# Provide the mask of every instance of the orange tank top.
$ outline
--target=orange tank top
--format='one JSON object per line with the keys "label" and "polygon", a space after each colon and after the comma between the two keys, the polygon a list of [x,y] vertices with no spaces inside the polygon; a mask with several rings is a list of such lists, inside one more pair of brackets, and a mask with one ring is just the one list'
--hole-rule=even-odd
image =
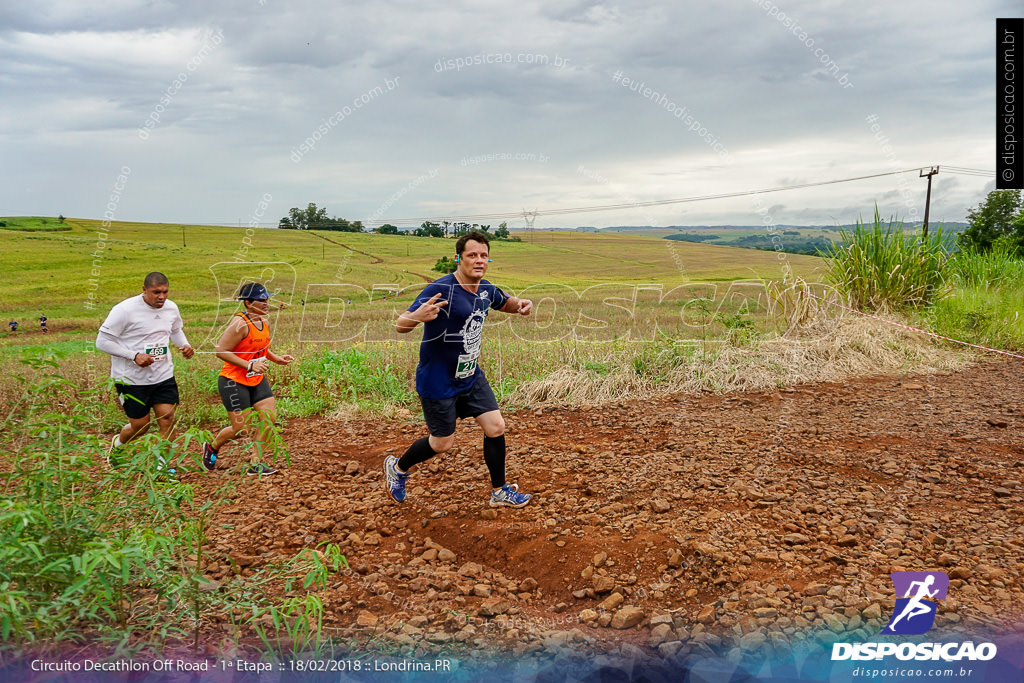
{"label": "orange tank top", "polygon": [[[248,334],[231,351],[245,361],[265,357],[270,343],[270,334],[268,321],[264,318],[260,318],[264,329],[257,328],[251,319],[245,313],[239,312],[236,316],[241,316],[248,326]],[[246,386],[255,386],[263,380],[263,374],[249,374],[247,370],[227,362],[225,363],[219,374]]]}

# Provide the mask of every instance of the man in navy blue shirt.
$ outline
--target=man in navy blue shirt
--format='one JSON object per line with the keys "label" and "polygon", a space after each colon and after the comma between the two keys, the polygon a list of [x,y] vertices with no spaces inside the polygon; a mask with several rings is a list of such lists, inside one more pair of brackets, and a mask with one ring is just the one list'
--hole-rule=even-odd
{"label": "man in navy blue shirt", "polygon": [[457,418],[473,417],[484,431],[484,458],[490,474],[492,489],[490,506],[524,507],[532,496],[518,492],[518,486],[505,481],[505,425],[492,390],[482,369],[478,367],[484,321],[490,310],[529,315],[533,308],[530,300],[509,296],[483,278],[489,264],[489,239],[486,233],[472,229],[456,242],[456,270],[426,286],[407,311],[401,314],[396,322],[396,332],[407,333],[423,322],[424,332],[416,375],[416,386],[430,435],[413,443],[401,457],[387,456],[384,466],[386,488],[392,500],[404,502],[406,481],[412,467],[452,448]]}

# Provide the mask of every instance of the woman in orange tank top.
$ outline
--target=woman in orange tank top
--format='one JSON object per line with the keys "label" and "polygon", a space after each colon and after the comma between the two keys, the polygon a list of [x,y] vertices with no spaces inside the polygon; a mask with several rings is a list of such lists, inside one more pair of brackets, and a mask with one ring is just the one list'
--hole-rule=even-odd
{"label": "woman in orange tank top", "polygon": [[237,313],[232,319],[216,347],[216,356],[225,363],[218,377],[218,389],[231,423],[219,432],[213,442],[204,444],[203,463],[207,470],[215,470],[219,449],[225,444],[247,430],[255,427],[255,436],[247,474],[254,476],[267,476],[278,471],[263,461],[263,454],[276,418],[275,401],[266,373],[270,362],[288,366],[294,359],[291,355],[278,356],[270,350],[270,327],[266,315],[269,309],[269,294],[264,286],[258,283],[247,283],[240,288],[237,298],[243,301],[245,311]]}

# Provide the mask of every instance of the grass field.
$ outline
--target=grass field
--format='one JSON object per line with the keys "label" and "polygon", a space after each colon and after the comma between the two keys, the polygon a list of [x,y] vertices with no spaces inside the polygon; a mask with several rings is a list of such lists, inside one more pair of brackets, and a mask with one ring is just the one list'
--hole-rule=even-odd
{"label": "grass field", "polygon": [[[283,307],[272,308],[273,349],[299,358],[290,368],[273,367],[272,378],[282,417],[353,414],[418,415],[413,384],[420,334],[397,335],[392,322],[427,282],[440,274],[430,271],[437,259],[454,251],[454,240],[386,235],[118,222],[105,229],[98,220],[67,219],[68,232],[1,232],[0,268],[14,275],[0,292],[0,324],[14,318],[22,324],[15,334],[0,326],[0,400],[16,401],[33,374],[22,361],[42,353],[58,353],[63,374],[78,391],[102,390],[95,430],[107,433],[124,420],[107,384],[110,360],[93,346],[100,323],[114,304],[139,292],[144,274],[157,269],[170,277],[170,295],[182,311],[189,340],[198,353],[192,360],[174,359],[183,398],[178,424],[212,427],[225,419],[215,388],[220,364],[212,352],[225,324],[239,306],[232,296],[241,282],[254,279],[266,283]],[[814,257],[667,240],[630,234],[537,231],[518,242],[493,242],[489,281],[535,302],[535,314],[527,318],[497,314],[488,318],[482,362],[503,406],[516,407],[541,402],[592,402],[678,390],[765,388],[792,382],[842,378],[837,368],[870,372],[929,364],[918,348],[895,339],[861,344],[865,330],[849,326],[841,336],[837,312],[807,306],[786,285],[825,282],[822,260]],[[40,333],[38,316],[47,315],[50,334]]]}
{"label": "grass field", "polygon": [[[152,270],[164,271],[171,280],[171,297],[185,310],[189,327],[213,324],[219,298],[226,298],[242,278],[272,278],[285,304],[296,304],[318,285],[353,285],[367,292],[364,303],[372,306],[368,293],[378,287],[377,301],[386,290],[406,288],[406,299],[436,273],[430,270],[437,258],[454,251],[454,244],[440,239],[349,233],[322,233],[332,243],[305,231],[256,230],[249,238],[242,228],[116,222],[105,232],[99,221],[68,219],[69,231],[57,233],[4,233],[0,264],[7,273],[17,274],[0,293],[0,315],[26,322],[45,312],[56,335],[48,339],[91,338],[111,305],[139,291],[143,274]],[[488,279],[510,290],[551,283],[581,291],[592,285],[612,282],[674,286],[681,283],[781,277],[780,261],[772,254],[630,236],[571,233],[544,233],[531,241],[494,243]],[[818,259],[794,256],[787,258],[795,274],[813,281]],[[282,263],[278,268],[268,270],[241,262]],[[5,343],[25,343],[25,337],[5,339]],[[391,307],[379,304],[381,313]]]}
{"label": "grass field", "polygon": [[[386,413],[416,405],[412,387],[420,334],[396,335],[391,323],[426,283],[440,274],[430,271],[437,259],[454,252],[454,242],[439,238],[190,225],[115,222],[105,229],[99,220],[38,218],[2,219],[24,225],[62,225],[66,231],[3,231],[0,267],[11,275],[0,292],[0,399],[17,398],[28,372],[20,360],[45,350],[64,355],[70,379],[85,390],[105,383],[110,361],[93,347],[97,329],[112,305],[140,291],[143,274],[158,269],[170,278],[171,297],[181,309],[197,358],[179,365],[178,377],[185,397],[180,415],[186,424],[211,424],[224,418],[214,389],[219,366],[212,352],[226,321],[238,309],[232,295],[242,281],[257,279],[267,284],[283,307],[273,309],[274,349],[296,355],[300,362],[274,371],[273,378],[285,417],[368,409]],[[791,340],[798,301],[778,283],[825,282],[821,260],[815,257],[668,240],[638,234],[539,231],[521,234],[523,242],[494,242],[488,279],[510,292],[535,300],[535,314],[529,318],[495,315],[488,319],[483,362],[501,400],[515,402],[649,392],[663,388],[744,386],[735,354],[716,376],[691,368],[688,375],[705,377],[703,383],[680,382],[680,368],[714,360],[724,347],[750,348],[781,336]],[[989,304],[975,303],[968,313],[940,316],[924,325],[968,335],[980,324],[999,327],[992,343],[1022,324],[1009,309],[994,315]],[[104,430],[122,418],[112,398],[102,416]],[[805,315],[800,333],[825,334]],[[38,317],[47,315],[50,334],[41,334]],[[8,319],[22,324],[17,333],[7,332]],[[763,385],[777,369],[759,373]]]}
{"label": "grass field", "polygon": [[[91,351],[98,327],[113,304],[139,292],[144,274],[157,269],[170,278],[170,295],[182,311],[190,341],[199,353],[192,362],[177,361],[183,394],[203,398],[183,401],[183,419],[192,424],[221,420],[222,409],[216,401],[215,377],[220,365],[212,350],[228,317],[238,309],[232,295],[243,280],[263,280],[286,307],[273,311],[274,348],[296,354],[301,362],[274,375],[285,416],[322,413],[350,404],[384,410],[413,403],[412,374],[417,359],[419,334],[396,335],[391,323],[428,281],[440,275],[430,270],[437,259],[454,252],[454,241],[386,235],[118,222],[105,229],[99,220],[66,219],[66,232],[4,232],[0,268],[16,275],[0,292],[0,316],[21,322],[18,333],[0,332],[0,393],[17,395],[20,358],[42,346],[65,353],[82,387],[103,382],[109,366],[105,356]],[[541,378],[569,363],[601,376],[620,363],[656,354],[684,339],[694,344],[765,335],[776,330],[763,280],[782,280],[785,265],[794,277],[817,281],[819,262],[817,258],[670,241],[633,235],[539,232],[519,242],[494,242],[488,279],[504,289],[536,300],[536,315],[530,318],[491,317],[485,353],[492,381],[501,396],[511,396],[525,382]],[[37,320],[46,314],[51,333],[42,335]],[[121,419],[112,400],[105,419]],[[638,360],[635,366],[653,372],[656,364]]]}
{"label": "grass field", "polygon": [[67,231],[72,229],[69,225],[57,218],[45,217],[8,217],[6,218],[0,218],[0,229],[7,230],[28,232],[51,231]]}

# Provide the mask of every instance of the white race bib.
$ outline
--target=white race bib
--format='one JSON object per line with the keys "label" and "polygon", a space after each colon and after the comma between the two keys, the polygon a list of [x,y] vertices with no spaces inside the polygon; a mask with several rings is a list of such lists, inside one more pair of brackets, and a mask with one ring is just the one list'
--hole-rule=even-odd
{"label": "white race bib", "polygon": [[476,373],[478,354],[463,354],[459,356],[455,374],[455,379],[463,379],[471,377]]}
{"label": "white race bib", "polygon": [[163,361],[169,354],[169,350],[168,346],[156,346],[154,347],[146,347],[144,352],[152,357],[154,362]]}

